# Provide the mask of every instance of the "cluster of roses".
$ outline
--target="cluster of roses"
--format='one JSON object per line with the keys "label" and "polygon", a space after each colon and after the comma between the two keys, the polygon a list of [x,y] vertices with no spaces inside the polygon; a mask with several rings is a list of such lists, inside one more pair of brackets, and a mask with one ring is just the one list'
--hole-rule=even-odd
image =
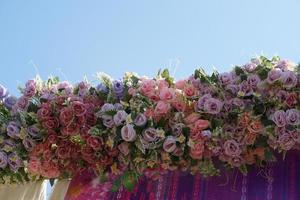
{"label": "cluster of roses", "polygon": [[[245,173],[248,165],[259,164],[274,160],[274,150],[285,152],[300,146],[300,115],[299,106],[300,94],[299,89],[300,83],[299,66],[275,57],[270,60],[264,57],[260,57],[243,66],[236,66],[232,72],[207,74],[200,69],[186,79],[174,82],[167,70],[160,72],[156,78],[139,77],[133,74],[126,74],[122,80],[112,80],[104,74],[101,78],[101,82],[96,88],[85,81],[73,86],[66,82],[59,82],[55,77],[44,83],[38,79],[27,82],[20,98],[8,97],[4,89],[0,87],[2,114],[9,110],[10,119],[6,121],[1,121],[6,140],[1,140],[0,168],[5,169],[8,162],[12,169],[15,163],[20,163],[32,175],[39,175],[46,178],[69,177],[83,168],[92,168],[101,173],[105,172],[117,175],[131,171],[143,174],[156,174],[155,170],[188,170],[194,173],[200,172],[205,175],[215,175],[218,171],[219,160],[229,167],[237,167]],[[17,159],[18,153],[13,151],[15,157],[7,156],[8,144],[16,139],[27,152]]]}

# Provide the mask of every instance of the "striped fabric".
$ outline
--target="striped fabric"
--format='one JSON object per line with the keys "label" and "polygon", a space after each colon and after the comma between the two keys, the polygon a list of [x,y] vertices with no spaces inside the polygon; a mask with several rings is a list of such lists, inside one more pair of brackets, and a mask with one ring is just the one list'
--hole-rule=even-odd
{"label": "striped fabric", "polygon": [[[130,193],[122,188],[117,193],[110,193],[108,199],[133,200],[176,200],[174,199],[183,200],[300,200],[300,151],[291,151],[286,157],[284,161],[279,156],[276,164],[268,166],[265,170],[257,169],[253,169],[245,176],[238,171],[234,171],[226,174],[224,172],[221,177],[205,178],[198,175],[193,176],[182,172],[170,172],[156,181],[142,179],[134,191]],[[104,199],[100,184],[93,182],[95,175],[89,171],[79,175],[72,180],[65,199],[68,200],[89,200]]]}

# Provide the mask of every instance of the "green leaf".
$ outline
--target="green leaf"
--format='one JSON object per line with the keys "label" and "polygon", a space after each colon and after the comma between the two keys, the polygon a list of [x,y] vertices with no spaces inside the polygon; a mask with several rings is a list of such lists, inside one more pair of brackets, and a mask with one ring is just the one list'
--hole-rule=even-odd
{"label": "green leaf", "polygon": [[117,192],[119,189],[121,185],[121,178],[119,178],[115,180],[112,186],[111,191],[113,192]]}
{"label": "green leaf", "polygon": [[245,73],[243,69],[241,67],[237,66],[234,68],[234,70],[237,76],[239,76]]}

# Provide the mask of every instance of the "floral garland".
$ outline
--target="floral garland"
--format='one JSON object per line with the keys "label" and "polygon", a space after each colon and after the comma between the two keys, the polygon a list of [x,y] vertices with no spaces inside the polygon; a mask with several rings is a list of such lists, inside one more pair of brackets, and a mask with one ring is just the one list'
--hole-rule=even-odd
{"label": "floral garland", "polygon": [[86,80],[73,86],[67,82],[59,82],[58,78],[53,77],[44,82],[39,79],[29,80],[21,91],[22,95],[19,99],[9,95],[4,87],[0,85],[0,179],[1,183],[28,181],[42,178],[62,178],[71,177],[80,170],[87,168],[93,168],[103,180],[112,180],[111,189],[116,190],[122,185],[131,190],[141,174],[157,177],[157,173],[166,170],[187,170],[193,174],[200,173],[205,176],[219,175],[220,167],[237,168],[244,173],[253,165],[262,167],[275,160],[274,152],[285,152],[300,146],[300,73],[300,66],[276,57],[271,59],[261,56],[242,66],[236,66],[231,72],[206,74],[202,69],[197,69],[189,78],[175,82],[167,70],[160,71],[155,78],[140,77],[132,73],[126,73],[122,80],[113,80],[105,74],[99,74],[100,83],[95,87]]}

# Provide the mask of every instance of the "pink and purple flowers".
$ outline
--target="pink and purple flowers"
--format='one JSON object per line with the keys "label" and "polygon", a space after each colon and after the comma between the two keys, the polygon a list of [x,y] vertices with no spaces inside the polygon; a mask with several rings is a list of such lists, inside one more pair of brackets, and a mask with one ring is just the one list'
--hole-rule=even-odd
{"label": "pink and purple flowers", "polygon": [[187,170],[193,173],[201,173],[206,176],[219,174],[220,163],[233,168],[237,167],[245,174],[249,165],[257,165],[274,160],[274,151],[285,152],[300,145],[300,120],[299,67],[275,57],[270,60],[264,57],[260,57],[243,66],[237,66],[230,72],[219,74],[218,72],[208,75],[201,69],[196,70],[189,78],[176,81],[170,76],[167,70],[160,71],[156,78],[139,77],[127,72],[123,79],[113,80],[103,74],[100,84],[94,86],[85,81],[72,85],[67,82],[59,82],[56,77],[43,82],[39,79],[28,81],[18,99],[9,95],[6,88],[0,85],[1,118],[0,153],[0,171],[8,168],[15,173],[28,171],[23,179],[27,180],[31,177],[55,178],[62,177],[71,177],[84,168],[92,168],[102,176],[115,175],[113,176],[137,177],[136,174],[146,174],[150,170],[162,172],[166,170]]}

